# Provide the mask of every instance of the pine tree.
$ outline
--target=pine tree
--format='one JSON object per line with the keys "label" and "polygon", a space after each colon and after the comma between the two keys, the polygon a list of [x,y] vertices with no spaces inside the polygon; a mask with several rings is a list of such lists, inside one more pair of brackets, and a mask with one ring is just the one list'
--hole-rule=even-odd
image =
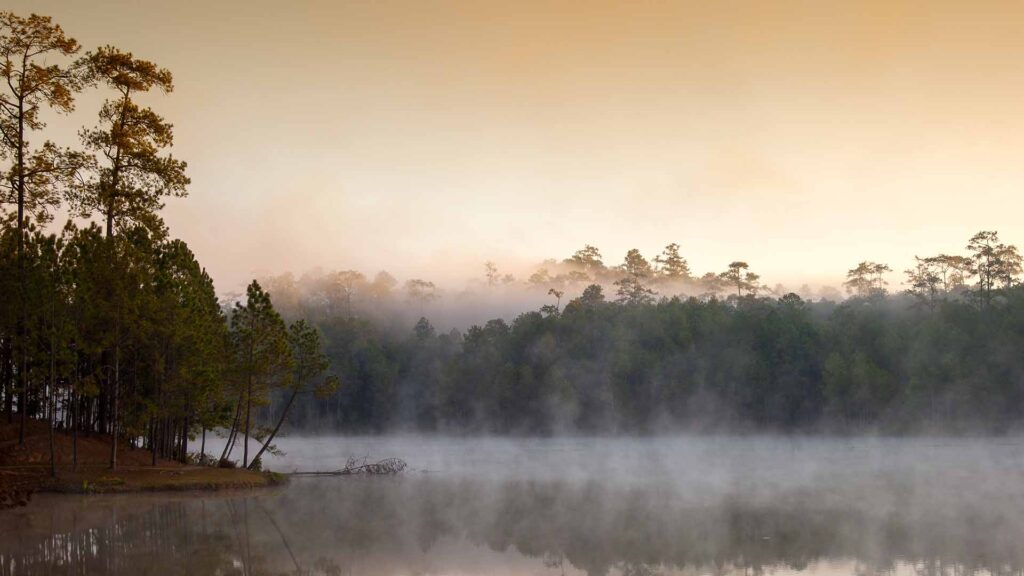
{"label": "pine tree", "polygon": [[[288,399],[280,414],[276,424],[253,459],[248,465],[251,469],[259,466],[261,456],[270,446],[285,420],[297,396],[305,391],[329,367],[329,362],[322,352],[319,334],[316,328],[309,325],[302,319],[289,326],[288,339],[291,352],[292,364],[291,377],[286,386],[290,391]],[[326,398],[338,388],[338,381],[332,375],[315,385],[314,390],[318,398]]]}
{"label": "pine tree", "polygon": [[28,292],[24,255],[30,212],[40,224],[49,220],[51,210],[60,204],[59,182],[68,177],[71,154],[48,142],[35,149],[31,148],[29,135],[46,127],[40,115],[46,107],[64,113],[72,111],[74,94],[82,87],[79,78],[71,66],[62,66],[52,62],[53,57],[70,57],[79,51],[79,45],[48,17],[33,14],[25,19],[10,12],[0,12],[0,83],[5,89],[0,91],[0,161],[9,162],[0,175],[0,209],[7,204],[16,205],[16,301],[18,305],[12,350],[19,367],[15,370],[20,397],[19,408],[23,415],[19,443],[24,443],[24,417],[28,395],[27,385],[25,381],[27,346],[25,330]]}
{"label": "pine tree", "polygon": [[248,467],[248,441],[252,431],[252,415],[253,405],[259,406],[266,403],[270,388],[287,384],[292,361],[287,329],[283,320],[273,307],[269,294],[254,280],[247,288],[246,304],[236,303],[231,318],[231,342],[238,386],[238,398],[235,418],[222,461],[230,455],[240,427],[243,435],[243,466]]}
{"label": "pine tree", "polygon": [[85,178],[74,190],[74,204],[83,215],[102,214],[105,220],[107,236],[112,236],[118,228],[134,222],[155,231],[161,228],[157,212],[162,206],[163,198],[169,196],[184,197],[190,180],[185,174],[186,163],[161,152],[173,145],[173,127],[150,108],[137,105],[135,95],[155,89],[168,93],[174,89],[171,72],[112,47],[106,46],[88,54],[83,62],[90,82],[99,83],[113,90],[117,96],[104,102],[99,113],[99,125],[81,132],[82,144],[89,155]]}
{"label": "pine tree", "polygon": [[671,243],[665,247],[661,255],[654,258],[654,262],[658,264],[658,271],[660,278],[670,281],[686,280],[690,279],[690,270],[686,259],[681,256],[679,252],[680,246],[676,243]]}
{"label": "pine tree", "polygon": [[614,283],[617,287],[617,301],[626,304],[643,304],[653,302],[656,292],[647,286],[654,274],[653,268],[637,249],[632,249],[627,252],[624,262],[618,269],[625,275]]}

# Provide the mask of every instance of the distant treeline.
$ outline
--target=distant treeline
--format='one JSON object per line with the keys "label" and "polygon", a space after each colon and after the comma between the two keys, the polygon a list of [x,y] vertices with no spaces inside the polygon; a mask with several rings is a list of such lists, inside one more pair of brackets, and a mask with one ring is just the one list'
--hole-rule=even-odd
{"label": "distant treeline", "polygon": [[760,297],[740,268],[721,277],[737,287],[731,296],[655,297],[646,267],[637,275],[620,266],[615,303],[598,283],[588,286],[579,297],[518,316],[511,324],[499,319],[461,332],[437,333],[425,317],[404,335],[396,336],[370,321],[340,313],[324,300],[299,302],[297,309],[322,332],[331,369],[342,383],[338,395],[326,400],[304,398],[294,407],[293,425],[364,433],[396,430],[546,434],[572,431],[642,433],[678,430],[948,432],[1005,432],[1019,427],[1024,407],[1024,287],[1017,284],[1021,262],[1016,248],[1002,243],[994,232],[981,232],[968,241],[968,255],[921,258],[907,274],[907,291],[890,296],[885,287],[885,265],[865,261],[849,271],[846,286],[852,297],[844,301],[808,301],[793,293]]}

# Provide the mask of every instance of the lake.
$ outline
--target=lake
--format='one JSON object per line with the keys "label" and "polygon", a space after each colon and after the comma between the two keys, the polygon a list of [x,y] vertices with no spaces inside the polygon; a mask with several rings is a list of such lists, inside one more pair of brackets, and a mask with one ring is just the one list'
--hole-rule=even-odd
{"label": "lake", "polygon": [[610,575],[687,574],[891,574],[959,576],[964,573],[1023,574],[1024,566],[1024,441],[1017,439],[937,439],[725,437],[488,439],[395,436],[283,438],[276,444],[286,453],[266,459],[266,466],[279,471],[339,469],[349,457],[403,458],[410,467],[397,477],[294,478],[287,487],[255,492],[102,496],[38,495],[27,508],[0,512],[0,575],[103,574],[335,574],[339,575],[566,574]]}

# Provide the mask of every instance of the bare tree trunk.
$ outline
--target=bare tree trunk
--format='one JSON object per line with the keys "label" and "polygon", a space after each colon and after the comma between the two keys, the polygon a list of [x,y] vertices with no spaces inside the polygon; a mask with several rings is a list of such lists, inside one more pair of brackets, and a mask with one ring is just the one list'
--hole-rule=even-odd
{"label": "bare tree trunk", "polygon": [[50,387],[48,395],[49,429],[50,474],[51,478],[56,476],[55,445],[55,411],[56,397],[55,390],[56,386],[55,369],[55,356],[53,348],[53,339],[51,335],[50,374]]}
{"label": "bare tree trunk", "polygon": [[[187,410],[182,432],[181,461],[183,463],[187,463],[187,458],[188,442],[189,438],[188,434],[191,422],[190,419],[190,411]],[[190,408],[190,403],[186,405]]]}
{"label": "bare tree trunk", "polygon": [[250,424],[251,405],[252,383],[252,378],[250,374],[248,382],[246,397],[246,410],[244,436],[243,457],[243,467],[248,467],[248,447]]}
{"label": "bare tree trunk", "polygon": [[253,459],[252,465],[256,463],[264,452],[270,445],[285,420],[288,413],[298,393],[299,389],[295,387],[275,427]]}
{"label": "bare tree trunk", "polygon": [[171,456],[173,449],[173,444],[175,440],[172,434],[172,429],[169,418],[165,417],[161,422],[162,429],[161,432],[161,453],[164,458],[174,458]]}
{"label": "bare tree trunk", "polygon": [[6,411],[7,421],[9,424],[13,423],[13,400],[15,391],[14,372],[14,360],[13,345],[10,334],[4,341],[4,345],[2,349],[3,354],[0,360],[3,363],[2,368],[4,392],[4,410]]}
{"label": "bare tree trunk", "polygon": [[188,438],[188,434],[191,422],[190,416],[191,414],[191,398],[189,394],[186,398],[186,405],[185,416],[182,429],[181,442],[181,463],[187,463]]}
{"label": "bare tree trunk", "polygon": [[78,386],[80,383],[78,363],[76,358],[75,377],[75,389],[71,391],[72,413],[73,454],[73,470],[77,471],[78,462],[77,455],[77,447],[79,420],[79,400],[77,397]]}
{"label": "bare tree trunk", "polygon": [[28,403],[27,384],[24,373],[26,364],[24,351],[22,351],[21,358],[21,365],[18,371],[18,378],[20,391],[19,402],[19,415],[20,419],[19,430],[19,445],[24,445],[25,441],[25,435],[27,423],[27,407]]}
{"label": "bare tree trunk", "polygon": [[243,397],[244,392],[240,392],[238,400],[236,404],[236,414],[226,443],[220,459],[222,461],[226,460],[230,455],[239,424],[240,422]]}
{"label": "bare tree trunk", "polygon": [[237,437],[237,430],[232,429],[229,435],[228,442],[225,447],[223,453],[221,460],[223,461],[230,458],[230,456],[233,452],[235,441]]}
{"label": "bare tree trunk", "polygon": [[114,380],[113,403],[112,417],[110,470],[116,470],[117,464],[117,447],[119,420],[118,408],[119,394],[119,371],[120,349],[119,342],[115,347]]}
{"label": "bare tree trunk", "polygon": [[[25,379],[26,355],[26,335],[25,324],[27,313],[26,293],[27,283],[24,255],[25,247],[24,241],[25,233],[25,140],[24,125],[25,121],[24,96],[18,96],[18,142],[16,158],[17,218],[17,240],[18,286],[19,309],[16,324],[16,353],[20,358],[20,365],[17,372],[17,380],[20,390],[19,409],[20,413],[19,445],[24,445],[27,420],[27,384]],[[23,59],[23,70],[25,62]]]}
{"label": "bare tree trunk", "polygon": [[157,464],[157,425],[155,416],[151,416],[150,429],[150,438],[151,460],[151,465],[155,467]]}

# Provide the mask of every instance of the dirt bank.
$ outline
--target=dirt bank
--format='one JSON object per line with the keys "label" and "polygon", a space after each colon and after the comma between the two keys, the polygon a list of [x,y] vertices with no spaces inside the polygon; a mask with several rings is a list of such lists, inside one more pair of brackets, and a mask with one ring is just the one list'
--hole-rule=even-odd
{"label": "dirt bank", "polygon": [[18,443],[19,422],[7,423],[5,419],[0,425],[0,509],[27,504],[34,492],[89,493],[108,493],[158,491],[247,489],[273,485],[285,481],[281,475],[236,469],[184,465],[176,461],[161,459],[153,466],[150,452],[130,447],[126,442],[118,446],[118,470],[109,470],[110,437],[102,435],[78,435],[78,467],[73,466],[73,437],[61,431],[55,434],[56,476],[50,476],[49,433],[45,422],[30,421],[27,426],[25,444]]}

